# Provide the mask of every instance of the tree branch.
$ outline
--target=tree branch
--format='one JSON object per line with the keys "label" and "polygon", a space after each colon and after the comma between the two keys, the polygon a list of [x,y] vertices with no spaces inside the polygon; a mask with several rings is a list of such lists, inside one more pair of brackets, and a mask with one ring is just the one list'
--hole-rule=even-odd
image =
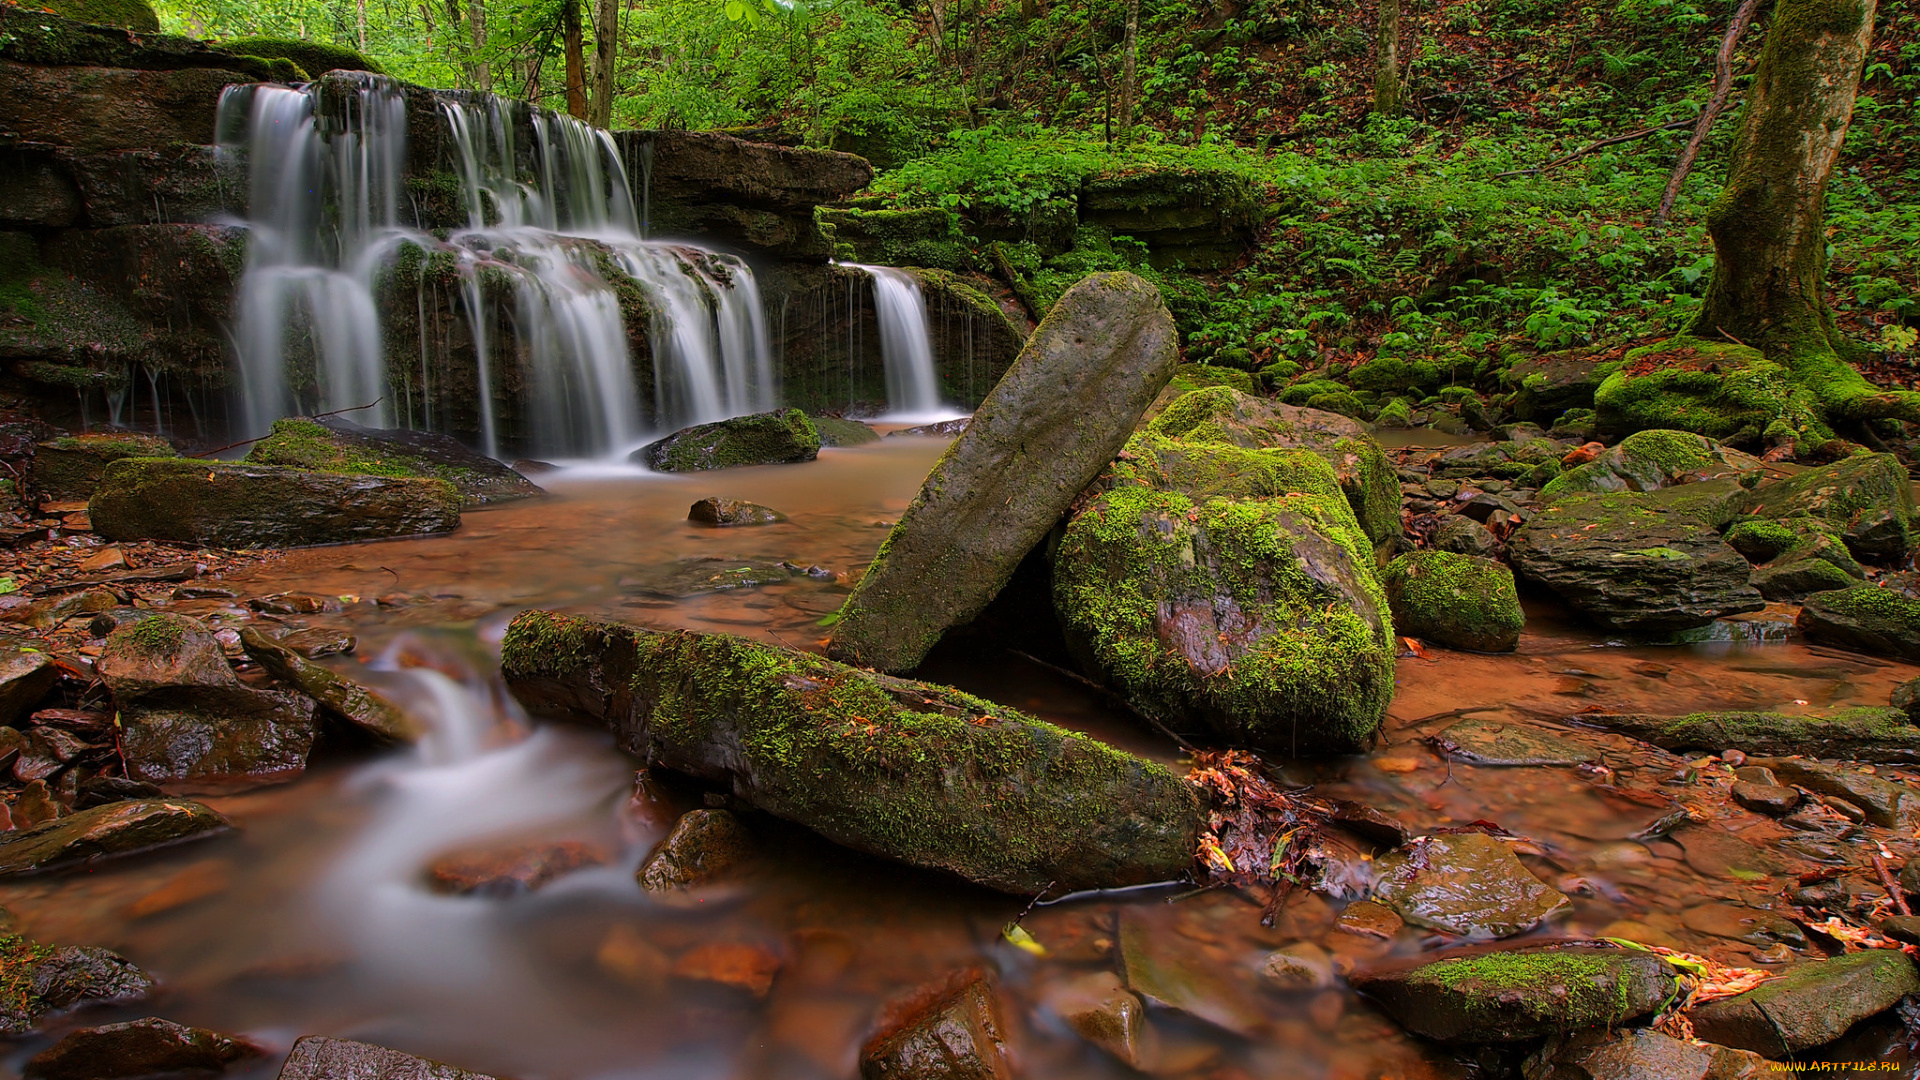
{"label": "tree branch", "polygon": [[1669,179],[1654,224],[1665,224],[1682,185],[1699,151],[1718,117],[1724,109],[1731,91],[1733,79],[1733,55],[1735,48],[1751,22],[1758,0],[1742,0],[1730,23],[1717,55],[1715,82],[1709,102],[1699,117],[1694,130]]}
{"label": "tree branch", "polygon": [[1533,175],[1557,168],[1606,147],[1640,139],[1665,131],[1686,127],[1696,122],[1692,120],[1682,120],[1603,139],[1537,167],[1494,174],[1494,179]]}

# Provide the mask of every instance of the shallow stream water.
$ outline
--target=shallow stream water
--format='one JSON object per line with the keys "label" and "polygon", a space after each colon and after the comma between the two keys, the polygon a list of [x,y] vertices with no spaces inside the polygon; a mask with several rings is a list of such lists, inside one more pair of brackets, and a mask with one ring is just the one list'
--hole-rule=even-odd
{"label": "shallow stream water", "polygon": [[[433,733],[414,749],[324,751],[298,783],[207,798],[241,827],[234,835],[74,874],[0,883],[0,900],[36,940],[110,946],[159,976],[164,993],[134,1010],[93,1010],[62,1022],[87,1025],[148,1014],[246,1036],[282,1055],[299,1034],[360,1038],[508,1078],[565,1080],[852,1077],[859,1046],[886,999],[963,966],[997,972],[1022,1076],[1071,1078],[1137,1075],[1072,1033],[1049,1005],[1073,976],[1118,965],[1118,940],[1148,941],[1207,1020],[1157,1009],[1155,1074],[1199,1078],[1468,1076],[1469,1066],[1409,1036],[1344,988],[1295,995],[1262,988],[1259,961],[1290,940],[1319,941],[1343,968],[1412,955],[1443,940],[1412,928],[1387,941],[1332,929],[1344,900],[1298,889],[1271,930],[1259,922],[1265,897],[1175,888],[1038,906],[1022,924],[1049,952],[1035,957],[999,936],[1027,902],[841,850],[796,828],[758,819],[764,863],[743,882],[675,904],[648,897],[633,881],[634,866],[700,792],[670,786],[636,799],[635,767],[602,732],[531,723],[498,684],[495,651],[506,620],[526,606],[550,606],[816,648],[832,612],[946,444],[902,437],[823,453],[817,463],[675,477],[582,468],[541,477],[554,496],[473,513],[451,537],[304,550],[227,581],[243,597],[289,590],[346,598],[341,612],[288,619],[352,630],[361,662],[339,661],[405,704]],[[1523,837],[1528,868],[1575,899],[1570,913],[1530,937],[1621,935],[1751,965],[1771,947],[1746,938],[1791,879],[1743,880],[1671,841],[1630,839],[1681,802],[1693,802],[1754,845],[1776,849],[1791,831],[1707,796],[1678,759],[1568,722],[1585,707],[1667,713],[1717,707],[1803,709],[1882,703],[1912,667],[1773,640],[1764,614],[1724,643],[1656,647],[1608,640],[1539,604],[1515,655],[1485,656],[1432,649],[1400,659],[1398,693],[1380,745],[1365,756],[1287,767],[1288,778],[1396,815],[1417,832],[1487,820]],[[939,662],[936,677],[1172,764],[1180,749],[1072,679],[1015,654],[976,653]],[[591,842],[612,861],[514,898],[444,897],[425,888],[426,865],[450,849],[523,840]],[[1466,715],[1531,726],[1599,749],[1600,767],[1486,768],[1446,760],[1425,739]],[[821,568],[768,585],[674,599],[656,585],[685,559]],[[685,522],[688,504],[709,494],[746,498],[786,512],[785,524],[706,530]],[[731,954],[779,965],[764,995],[706,978]],[[194,601],[178,609],[216,618],[228,601]],[[1369,862],[1355,851],[1348,871],[1358,896]],[[6,1064],[14,1070],[49,1038],[19,1045]],[[273,1077],[278,1057],[239,1075]]]}

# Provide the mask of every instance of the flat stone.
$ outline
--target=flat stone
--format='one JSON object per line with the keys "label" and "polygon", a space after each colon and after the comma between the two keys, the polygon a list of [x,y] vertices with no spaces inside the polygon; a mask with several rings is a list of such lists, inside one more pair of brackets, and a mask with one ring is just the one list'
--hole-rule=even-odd
{"label": "flat stone", "polygon": [[297,1041],[276,1080],[491,1080],[495,1078],[375,1045],[318,1036],[306,1036]]}
{"label": "flat stone", "polygon": [[74,1031],[65,1035],[59,1043],[31,1058],[23,1072],[25,1080],[116,1080],[188,1072],[221,1072],[234,1062],[260,1053],[255,1047],[208,1030],[188,1027],[156,1017]]}
{"label": "flat stone", "polygon": [[894,1004],[889,1010],[889,1022],[863,1046],[860,1057],[861,1080],[1011,1080],[1013,1072],[1006,1056],[1006,1040],[995,993],[983,977],[974,976],[951,987],[920,992]]}
{"label": "flat stone", "polygon": [[274,421],[268,437],[254,443],[246,456],[249,462],[300,469],[404,477],[432,477],[452,483],[466,506],[481,506],[541,495],[543,490],[507,465],[471,449],[448,435],[418,430],[367,428],[338,417],[323,418],[289,417]]}
{"label": "flat stone", "polygon": [[1906,828],[1920,820],[1920,794],[1904,785],[1861,772],[1854,768],[1803,758],[1775,758],[1764,763],[1786,784],[1796,785],[1824,796],[1843,799],[1861,808],[1868,823],[1884,828]]}
{"label": "flat stone", "polygon": [[823,447],[850,447],[878,441],[881,437],[877,430],[862,422],[846,419],[813,415],[808,417],[819,434]]}
{"label": "flat stone", "polygon": [[126,959],[102,948],[40,945],[17,935],[0,936],[0,1036],[12,1038],[30,1033],[47,1014],[85,1004],[134,1002],[147,998],[155,986],[153,978]]}
{"label": "flat stone", "polygon": [[1309,991],[1330,988],[1334,982],[1333,960],[1323,948],[1310,942],[1296,942],[1271,953],[1261,962],[1261,975],[1268,985],[1283,991]]}
{"label": "flat stone", "polygon": [[1583,713],[1567,717],[1567,722],[1604,729],[1635,738],[1673,752],[1717,752],[1735,749],[1751,755],[1798,754],[1881,762],[1920,762],[1920,731],[1901,710],[1889,707],[1840,708],[1823,714],[1792,714],[1752,711],[1703,712],[1677,716],[1636,713]]}
{"label": "flat stone", "polygon": [[235,548],[296,546],[348,542],[452,531],[459,523],[462,497],[447,481],[428,478],[398,478],[308,471],[231,462],[130,458],[112,463],[88,508],[95,531],[112,540],[151,540]]}
{"label": "flat stone", "polygon": [[253,625],[240,629],[240,641],[247,654],[275,679],[294,688],[311,699],[329,715],[385,740],[410,743],[420,735],[420,726],[389,700],[356,682],[308,659],[284,640],[271,637]]}
{"label": "flat stone", "polygon": [[1669,833],[1667,837],[1682,846],[1688,865],[1698,872],[1709,877],[1740,881],[1757,881],[1783,871],[1784,865],[1778,858],[1715,826],[1707,824],[1688,824]]}
{"label": "flat stone", "polygon": [[768,507],[738,499],[719,497],[709,497],[693,503],[687,516],[690,522],[711,527],[749,526],[779,523],[787,520],[785,515]]}
{"label": "flat stone", "polygon": [[1436,745],[1449,756],[1477,764],[1503,766],[1569,766],[1594,761],[1599,755],[1591,748],[1525,724],[1505,724],[1481,718],[1468,718],[1446,728],[1435,736]]}
{"label": "flat stone", "polygon": [[635,874],[644,890],[657,893],[702,886],[724,878],[737,870],[754,855],[754,838],[737,817],[726,810],[692,810],[680,818],[669,833],[641,864]]}
{"label": "flat stone", "polygon": [[1380,858],[1376,896],[1410,923],[1456,935],[1484,938],[1500,938],[1523,932],[1570,905],[1569,899],[1533,875],[1503,841],[1479,832],[1432,836]]}
{"label": "flat stone", "polygon": [[1737,804],[1751,811],[1777,817],[1790,812],[1800,804],[1801,796],[1797,790],[1789,787],[1737,781],[1731,787],[1730,796]]}
{"label": "flat stone", "polygon": [[1334,929],[1342,932],[1391,940],[1404,928],[1405,922],[1394,909],[1386,905],[1367,900],[1361,900],[1348,904],[1336,921]]}
{"label": "flat stone", "polygon": [[674,961],[669,973],[677,978],[726,986],[745,991],[757,998],[764,998],[770,992],[774,979],[782,965],[780,958],[769,949],[755,944],[733,942],[711,942],[693,947]]}
{"label": "flat stone", "polygon": [[124,855],[227,832],[233,827],[226,818],[210,808],[191,801],[162,799],[121,801],[81,811],[37,827],[0,834],[0,878]]}
{"label": "flat stone", "polygon": [[1700,1038],[1778,1059],[1832,1042],[1861,1020],[1890,1008],[1905,995],[1920,992],[1920,975],[1904,952],[1882,948],[1795,966],[1779,978],[1744,994],[1709,1002],[1688,1013]]}
{"label": "flat stone", "polygon": [[1181,939],[1125,911],[1121,914],[1120,945],[1127,986],[1147,1001],[1178,1010],[1232,1032],[1248,1036],[1266,1026],[1265,1017],[1248,998],[1246,989],[1223,976],[1212,964]]}
{"label": "flat stone", "polygon": [[636,579],[631,585],[634,592],[643,595],[674,599],[789,581],[800,571],[789,564],[756,559],[703,556],[680,560],[672,566]]}
{"label": "flat stone", "polygon": [[632,452],[630,460],[659,472],[683,472],[745,466],[808,462],[816,459],[822,442],[820,434],[803,411],[791,408],[783,410],[740,416],[683,429]]}
{"label": "flat stone", "polygon": [[87,500],[92,496],[111,462],[130,457],[178,457],[178,451],[164,439],[151,435],[128,432],[100,432],[58,438],[39,444],[32,459],[31,476],[33,485],[45,498],[55,501]]}
{"label": "flat stone", "polygon": [[1688,908],[1681,913],[1682,924],[1692,931],[1764,947],[1782,943],[1799,950],[1807,947],[1806,935],[1790,920],[1770,912],[1727,904],[1713,903]]}
{"label": "flat stone", "polygon": [[604,850],[594,845],[571,841],[552,843],[519,844],[501,848],[477,848],[443,855],[433,862],[428,870],[429,883],[435,892],[454,895],[506,896],[535,891],[559,877],[580,869],[605,864],[608,856]]}
{"label": "flat stone", "polygon": [[1355,975],[1351,980],[1356,989],[1377,1001],[1403,1027],[1425,1037],[1451,1042],[1510,1042],[1592,1028],[1612,1028],[1657,1010],[1676,989],[1675,971],[1654,953],[1637,950],[1579,946],[1548,946],[1444,958],[1406,969]]}

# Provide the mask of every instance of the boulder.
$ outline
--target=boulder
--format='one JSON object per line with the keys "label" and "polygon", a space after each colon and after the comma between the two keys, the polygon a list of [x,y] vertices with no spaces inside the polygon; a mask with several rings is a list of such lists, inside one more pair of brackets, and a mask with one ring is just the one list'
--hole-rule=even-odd
{"label": "boulder", "polygon": [[727,877],[754,855],[755,843],[751,834],[735,815],[727,811],[700,809],[684,814],[638,868],[636,878],[647,892],[660,893],[702,886]]}
{"label": "boulder", "polygon": [[1892,454],[1860,454],[1759,487],[1746,495],[1739,508],[1741,513],[1764,518],[1787,518],[1802,515],[1823,519],[1838,531],[1847,548],[1859,559],[1878,562],[1899,562],[1911,551],[1916,511],[1912,485],[1904,465]]}
{"label": "boulder", "polygon": [[1760,351],[1737,343],[1676,337],[1627,352],[1623,363],[1617,362],[1595,392],[1596,418],[1602,430],[1621,433],[1650,429],[1682,429],[1725,442],[1743,444],[1760,442],[1767,430],[1786,416],[1803,415],[1809,404],[1801,399],[1806,391],[1794,389],[1791,375],[1779,364],[1766,358]]}
{"label": "boulder", "polygon": [[1708,1002],[1687,1013],[1699,1038],[1779,1060],[1834,1041],[1859,1021],[1890,1008],[1904,996],[1920,992],[1920,974],[1905,953],[1890,949],[1874,949],[1801,965],[1745,994]]}
{"label": "boulder", "polygon": [[449,531],[458,527],[462,499],[451,483],[433,478],[399,478],[309,471],[251,464],[177,459],[124,459],[111,464],[88,507],[94,532],[113,540],[150,540],[229,547],[293,546],[358,541]]}
{"label": "boulder", "polygon": [[23,1070],[25,1080],[126,1080],[164,1075],[207,1073],[218,1074],[235,1062],[260,1052],[255,1047],[208,1030],[188,1027],[159,1018],[151,1018],[70,1031],[55,1045],[30,1059]]}
{"label": "boulder", "polygon": [[1568,443],[1551,439],[1535,439],[1524,442],[1508,441],[1468,444],[1445,451],[1431,461],[1429,472],[1432,477],[1444,479],[1465,479],[1492,478],[1536,486],[1545,484],[1562,471],[1561,461],[1571,447]]}
{"label": "boulder", "polygon": [[490,1080],[494,1078],[371,1044],[307,1035],[296,1042],[276,1080]]}
{"label": "boulder", "polygon": [[1565,495],[1586,492],[1649,491],[1705,479],[1756,473],[1765,467],[1760,460],[1696,434],[1670,430],[1648,430],[1635,433],[1586,462],[1564,472],[1541,488],[1541,498],[1548,502]]}
{"label": "boulder", "polygon": [[1806,598],[1794,624],[1801,633],[1812,640],[1866,652],[1894,656],[1920,662],[1920,601],[1902,590],[1871,584],[1858,584],[1842,589],[1816,593]]}
{"label": "boulder", "polygon": [[690,508],[687,520],[696,524],[714,527],[748,526],[779,523],[787,520],[785,515],[768,507],[738,499],[719,497],[709,497],[694,503]]}
{"label": "boulder", "polygon": [[130,457],[179,457],[178,453],[168,441],[157,436],[128,432],[104,432],[62,437],[39,444],[34,455],[30,474],[32,486],[45,498],[52,501],[83,501],[91,498],[111,462]]}
{"label": "boulder", "polygon": [[1203,813],[1195,789],[1161,766],[984,700],[936,685],[891,678],[806,654],[726,636],[660,631],[531,610],[514,619],[503,642],[502,669],[509,688],[533,714],[607,725],[622,747],[660,765],[722,784],[748,804],[813,829],[837,843],[1016,893],[1122,886],[1179,877],[1192,862]]}
{"label": "boulder", "polygon": [[1430,542],[1434,549],[1457,554],[1492,558],[1500,553],[1504,545],[1482,524],[1466,514],[1456,513],[1443,516],[1431,535]]}
{"label": "boulder", "polygon": [[1567,718],[1568,722],[1596,727],[1638,739],[1673,752],[1718,752],[1732,748],[1748,754],[1801,754],[1866,761],[1920,763],[1920,730],[1902,710],[1889,707],[1857,707],[1805,715],[1755,711],[1702,712],[1679,716],[1633,713],[1581,713]]}
{"label": "boulder", "polygon": [[1347,417],[1320,410],[1286,405],[1253,397],[1227,387],[1197,390],[1174,401],[1146,427],[1150,433],[1193,443],[1224,443],[1251,449],[1286,448],[1309,450],[1325,458],[1333,468],[1361,529],[1376,544],[1400,532],[1400,494],[1393,467],[1364,425]]}
{"label": "boulder", "polygon": [[1503,938],[1528,930],[1571,905],[1569,899],[1534,876],[1503,841],[1477,831],[1424,838],[1380,858],[1376,898],[1395,909],[1407,922],[1452,934],[1480,938]]}
{"label": "boulder", "polygon": [[1055,608],[1078,661],[1152,715],[1199,719],[1229,740],[1283,753],[1355,752],[1378,726],[1393,692],[1395,643],[1387,599],[1377,577],[1371,546],[1344,499],[1325,493],[1197,502],[1177,492],[1123,486],[1100,496],[1072,519],[1054,553]]}
{"label": "boulder", "polygon": [[14,649],[0,652],[0,725],[13,725],[36,706],[59,679],[59,669],[44,652]]}
{"label": "boulder", "polygon": [[1383,582],[1398,633],[1427,639],[1445,646],[1489,652],[1512,651],[1517,645],[1525,621],[1511,569],[1491,559],[1428,549],[1399,556],[1384,571]]}
{"label": "boulder", "polygon": [[1593,1028],[1612,1028],[1660,1009],[1676,989],[1676,972],[1653,952],[1593,945],[1537,947],[1444,958],[1406,969],[1355,975],[1352,981],[1356,989],[1377,1001],[1398,1023],[1419,1035],[1447,1042],[1511,1042]]}
{"label": "boulder", "polygon": [[201,804],[185,800],[138,799],[107,803],[32,827],[0,834],[0,877],[13,876],[135,853],[224,833],[233,827],[223,815]]}
{"label": "boulder", "polygon": [[993,987],[978,974],[934,991],[923,991],[892,1005],[880,1031],[865,1043],[860,1054],[861,1080],[1011,1080],[1013,1072],[1007,1058],[1005,1030]]}
{"label": "boulder", "polygon": [[876,429],[859,421],[833,417],[810,415],[809,419],[819,434],[822,447],[851,447],[879,441],[881,437]]}
{"label": "boulder", "polygon": [[1514,393],[1511,409],[1521,419],[1548,423],[1571,409],[1591,409],[1594,404],[1594,394],[1612,367],[1605,359],[1606,351],[1581,349],[1542,354],[1513,362],[1501,375],[1502,387]]}
{"label": "boulder", "polygon": [[1521,576],[1553,590],[1584,614],[1613,629],[1654,633],[1700,627],[1722,616],[1758,610],[1766,605],[1760,594],[1748,584],[1750,565],[1701,517],[1677,508],[1653,494],[1621,493],[1569,495],[1540,510],[1508,540],[1510,562]]}
{"label": "boulder", "polygon": [[1904,784],[1880,778],[1846,765],[1798,757],[1753,759],[1753,763],[1771,769],[1782,783],[1799,786],[1818,794],[1846,800],[1861,809],[1869,823],[1883,828],[1908,829],[1920,820],[1920,794]]}
{"label": "boulder", "polygon": [[271,637],[254,625],[240,629],[240,643],[245,652],[276,680],[294,688],[311,699],[329,715],[385,740],[411,742],[421,734],[419,725],[387,699],[352,680],[310,660],[285,640]]}
{"label": "boulder", "polygon": [[608,853],[594,845],[573,841],[533,843],[494,848],[476,848],[450,853],[435,859],[428,871],[428,882],[433,891],[444,894],[501,897],[534,891],[570,872],[606,863]]}
{"label": "boulder", "polygon": [[471,450],[448,435],[407,429],[371,429],[337,418],[288,417],[273,422],[269,436],[253,444],[246,461],[303,470],[399,478],[437,478],[452,484],[467,508],[541,495],[543,490],[504,463]]}
{"label": "boulder", "polygon": [[1178,356],[1174,325],[1155,287],[1128,273],[1095,273],[1065,292],[930,475],[838,615],[828,652],[834,658],[885,671],[912,670],[948,629],[976,617],[1012,577],[1015,570],[1116,453],[1171,373]]}
{"label": "boulder", "polygon": [[[1910,721],[1920,722],[1920,677],[1907,681],[1894,688],[1890,695],[1890,706],[1903,712]],[[1847,755],[1822,753],[1818,756],[1842,757]]]}
{"label": "boulder", "polygon": [[820,435],[805,412],[794,408],[748,415],[686,428],[634,451],[629,459],[659,472],[679,472],[810,461],[815,460],[822,444]]}
{"label": "boulder", "polygon": [[[1523,1065],[1524,1080],[1744,1080],[1737,1066],[1729,1072],[1720,1059],[1742,1052],[1678,1039],[1649,1028],[1614,1031],[1586,1030],[1566,1036],[1554,1036]],[[1756,1068],[1755,1080],[1767,1074]]]}
{"label": "boulder", "polygon": [[1750,581],[1767,600],[1796,601],[1815,593],[1845,589],[1860,583],[1867,574],[1825,520],[1809,517],[1797,517],[1775,522],[1751,519],[1737,523],[1726,534],[1727,542],[1751,560],[1764,563],[1753,571]]}
{"label": "boulder", "polygon": [[155,987],[153,978],[126,959],[102,948],[42,945],[17,935],[0,936],[0,1037],[16,1038],[32,1032],[46,1015],[71,1007],[90,1004],[125,1003],[146,999]]}

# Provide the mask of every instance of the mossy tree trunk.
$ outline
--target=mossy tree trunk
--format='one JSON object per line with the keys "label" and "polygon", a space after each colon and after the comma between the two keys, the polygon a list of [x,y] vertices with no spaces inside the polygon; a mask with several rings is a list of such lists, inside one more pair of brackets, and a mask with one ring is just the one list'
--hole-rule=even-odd
{"label": "mossy tree trunk", "polygon": [[580,7],[582,0],[562,0],[562,13],[564,44],[566,100],[568,114],[584,121],[587,117],[586,86],[584,66],[582,21]]}
{"label": "mossy tree trunk", "polygon": [[1396,116],[1403,105],[1397,56],[1397,46],[1400,33],[1401,0],[1379,0],[1376,40],[1376,67],[1373,102],[1373,113],[1383,116]]}
{"label": "mossy tree trunk", "polygon": [[1138,31],[1140,8],[1140,0],[1127,0],[1125,25],[1122,49],[1122,66],[1116,115],[1114,136],[1123,146],[1131,141],[1138,90],[1137,64],[1138,60]]}
{"label": "mossy tree trunk", "polygon": [[487,29],[485,0],[471,0],[468,12],[468,21],[473,53],[473,81],[475,89],[485,92],[492,91],[491,67],[485,56],[487,44]]}
{"label": "mossy tree trunk", "polygon": [[599,127],[606,128],[611,126],[620,6],[618,0],[595,0],[594,17],[594,47],[592,61],[592,83],[590,99],[589,121]]}

